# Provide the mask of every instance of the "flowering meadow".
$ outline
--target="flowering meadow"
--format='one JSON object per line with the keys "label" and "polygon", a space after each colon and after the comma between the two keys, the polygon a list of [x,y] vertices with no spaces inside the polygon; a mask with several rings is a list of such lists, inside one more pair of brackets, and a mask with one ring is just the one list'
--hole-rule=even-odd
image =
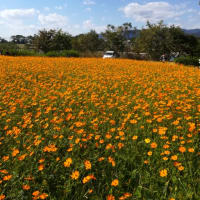
{"label": "flowering meadow", "polygon": [[200,200],[200,69],[169,63],[150,62],[121,59],[73,58],[10,57],[0,56],[0,200],[34,200],[38,199],[61,200],[188,200]]}

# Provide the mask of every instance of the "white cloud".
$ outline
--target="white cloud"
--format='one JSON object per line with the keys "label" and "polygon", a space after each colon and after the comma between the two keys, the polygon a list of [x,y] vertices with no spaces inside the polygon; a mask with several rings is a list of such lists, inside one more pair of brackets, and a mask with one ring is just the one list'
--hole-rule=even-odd
{"label": "white cloud", "polygon": [[55,9],[60,10],[64,9],[63,8],[62,6],[56,6]]}
{"label": "white cloud", "polygon": [[100,26],[96,25],[92,22],[93,21],[89,19],[84,21],[83,22],[83,29],[86,31],[94,30],[99,33],[105,30],[106,28],[106,26]]}
{"label": "white cloud", "polygon": [[45,12],[46,11],[50,11],[50,8],[48,7],[44,7]]}
{"label": "white cloud", "polygon": [[156,22],[160,20],[164,20],[171,19],[182,15],[186,12],[184,11],[182,11],[179,6],[175,5],[177,6],[172,5],[167,2],[159,1],[161,2],[151,2],[144,4],[134,3],[130,3],[123,8],[119,9],[123,11],[126,17],[131,18],[136,21],[139,22],[145,22],[148,20],[152,22]]}
{"label": "white cloud", "polygon": [[14,19],[23,17],[27,17],[32,16],[38,13],[38,11],[32,8],[30,9],[7,9],[0,11],[0,18],[7,19],[14,18]]}
{"label": "white cloud", "polygon": [[83,28],[86,29],[93,29],[94,25],[91,20],[87,20],[83,22]]}
{"label": "white cloud", "polygon": [[88,13],[89,12],[91,11],[91,8],[89,7],[85,9]]}
{"label": "white cloud", "polygon": [[[10,36],[13,35],[19,34],[28,35],[32,34],[36,32],[36,27],[32,24],[36,18],[37,21],[37,16],[39,13],[39,11],[34,9],[35,8],[31,8],[29,9],[8,9],[0,10],[0,17],[1,31],[0,33],[4,38],[9,39]],[[31,21],[32,21],[31,24],[30,21]]]}
{"label": "white cloud", "polygon": [[83,3],[85,5],[95,5],[96,3],[92,0],[84,0]]}
{"label": "white cloud", "polygon": [[51,13],[47,15],[39,14],[38,19],[41,25],[47,28],[63,28],[68,25],[68,20],[66,16],[60,15],[56,13]]}

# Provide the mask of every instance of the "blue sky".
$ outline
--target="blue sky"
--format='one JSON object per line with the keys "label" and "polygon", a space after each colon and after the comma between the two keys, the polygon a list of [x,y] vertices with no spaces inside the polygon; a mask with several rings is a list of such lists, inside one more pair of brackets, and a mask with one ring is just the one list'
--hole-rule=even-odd
{"label": "blue sky", "polygon": [[7,39],[12,35],[20,34],[27,35],[32,35],[36,33],[41,29],[49,29],[53,28],[56,29],[60,28],[64,31],[68,32],[73,35],[90,31],[91,29],[95,29],[98,32],[104,31],[107,24],[120,25],[126,22],[131,22],[133,26],[140,28],[145,26],[147,19],[154,24],[160,20],[164,20],[165,24],[171,25],[173,24],[181,26],[183,28],[200,28],[200,5],[198,4],[199,0],[123,0],[49,0],[34,0],[30,1],[26,0],[0,0],[0,37],[3,37]]}

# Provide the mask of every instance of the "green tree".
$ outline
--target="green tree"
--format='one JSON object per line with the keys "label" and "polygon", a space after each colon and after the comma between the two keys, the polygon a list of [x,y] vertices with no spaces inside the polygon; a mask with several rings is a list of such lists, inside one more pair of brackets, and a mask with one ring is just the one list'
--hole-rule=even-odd
{"label": "green tree", "polygon": [[108,50],[113,50],[117,52],[123,52],[125,47],[125,40],[126,40],[123,33],[123,28],[121,27],[116,27],[113,25],[109,25],[111,24],[107,25],[107,29],[106,30],[102,35],[105,41],[107,51]]}
{"label": "green tree", "polygon": [[85,34],[81,34],[73,38],[72,43],[72,48],[76,50],[84,52],[87,51],[94,52],[98,51],[103,50],[104,46],[103,47],[104,40],[99,37],[99,33],[98,35],[95,30],[91,30],[91,31]]}
{"label": "green tree", "polygon": [[171,35],[173,40],[172,47],[172,51],[177,52],[179,52],[181,54],[186,54],[192,56],[194,56],[196,53],[198,46],[199,43],[197,38],[195,36],[191,35],[186,35],[182,29],[180,27],[170,26],[169,31]]}
{"label": "green tree", "polygon": [[50,51],[59,50],[67,50],[71,49],[71,35],[62,31],[63,30],[52,30],[54,29],[48,30],[50,31],[43,29],[45,30],[40,30],[38,34],[34,36],[33,42],[35,47],[37,50],[41,50],[46,53],[46,52]]}
{"label": "green tree", "polygon": [[160,56],[163,54],[170,54],[172,48],[173,40],[171,35],[167,26],[163,24],[163,21],[161,21],[157,24],[152,24],[149,22],[147,22],[147,28],[143,28],[140,33],[139,37],[136,40],[134,49],[138,48],[137,49],[138,52],[145,52],[149,54],[153,60],[159,60]]}

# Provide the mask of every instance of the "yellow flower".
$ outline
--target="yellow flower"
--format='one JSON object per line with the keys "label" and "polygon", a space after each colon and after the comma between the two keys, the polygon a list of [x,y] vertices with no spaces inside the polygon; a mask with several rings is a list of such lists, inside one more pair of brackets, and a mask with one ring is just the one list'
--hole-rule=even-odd
{"label": "yellow flower", "polygon": [[146,138],[145,141],[145,143],[150,143],[151,140],[148,138]]}

